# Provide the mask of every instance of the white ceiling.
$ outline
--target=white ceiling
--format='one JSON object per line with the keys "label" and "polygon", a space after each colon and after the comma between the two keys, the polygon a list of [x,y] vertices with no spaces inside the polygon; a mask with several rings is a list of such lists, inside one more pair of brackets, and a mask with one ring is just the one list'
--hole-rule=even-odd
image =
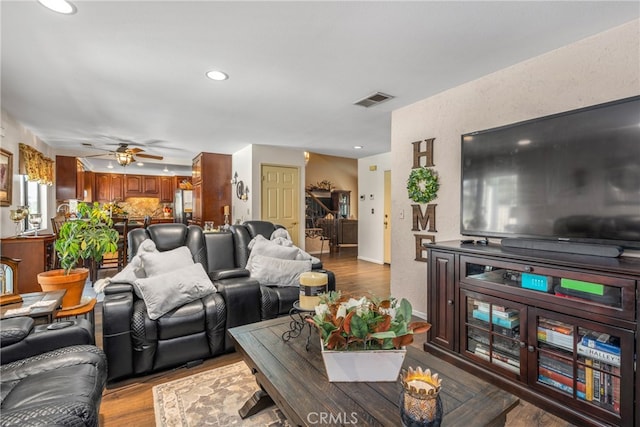
{"label": "white ceiling", "polygon": [[[188,165],[197,152],[233,153],[250,144],[285,146],[330,155],[357,158],[390,151],[391,111],[455,86],[640,17],[640,3],[604,1],[572,2],[397,2],[343,2],[95,1],[76,1],[77,14],[66,16],[47,10],[34,0],[1,1],[1,107],[63,155],[102,154],[97,148],[83,149],[82,143],[113,150],[119,142],[129,142],[166,158],[159,166],[169,165],[173,173],[190,173],[188,166],[178,172],[178,165]],[[352,104],[378,90],[396,96],[393,100],[367,109]],[[231,77],[222,83],[206,79],[205,72],[216,67]],[[91,158],[91,166],[102,170],[107,162]]]}

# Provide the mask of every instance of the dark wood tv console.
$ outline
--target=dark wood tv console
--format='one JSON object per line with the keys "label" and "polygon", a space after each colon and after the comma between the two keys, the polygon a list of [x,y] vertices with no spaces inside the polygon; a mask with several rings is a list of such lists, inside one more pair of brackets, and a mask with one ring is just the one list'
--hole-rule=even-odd
{"label": "dark wood tv console", "polygon": [[501,248],[500,244],[476,245],[452,241],[424,245],[428,250],[428,321],[432,324],[424,349],[520,396],[544,409],[580,426],[640,426],[640,375],[636,375],[636,355],[640,353],[639,324],[640,302],[637,291],[640,286],[640,257],[606,258],[540,251]]}

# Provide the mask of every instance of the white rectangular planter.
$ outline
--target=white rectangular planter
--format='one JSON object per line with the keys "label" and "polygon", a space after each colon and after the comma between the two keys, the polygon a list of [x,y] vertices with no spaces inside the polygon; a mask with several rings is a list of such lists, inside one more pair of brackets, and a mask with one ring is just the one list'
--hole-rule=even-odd
{"label": "white rectangular planter", "polygon": [[406,349],[398,350],[343,351],[334,351],[322,349],[322,354],[329,382],[392,382],[397,380],[406,354]]}

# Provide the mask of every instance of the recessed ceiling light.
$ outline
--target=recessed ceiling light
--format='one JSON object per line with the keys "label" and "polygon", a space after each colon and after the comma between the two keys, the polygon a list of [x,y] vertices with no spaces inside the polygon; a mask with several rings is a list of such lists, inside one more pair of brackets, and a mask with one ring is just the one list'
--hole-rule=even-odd
{"label": "recessed ceiling light", "polygon": [[66,14],[72,14],[76,13],[76,7],[71,3],[65,0],[38,0],[39,3],[51,10],[59,13]]}
{"label": "recessed ceiling light", "polygon": [[169,171],[167,166],[165,166],[163,170],[164,173],[168,173]]}
{"label": "recessed ceiling light", "polygon": [[352,148],[359,150],[357,149],[362,149],[363,147],[364,146],[357,145]]}
{"label": "recessed ceiling light", "polygon": [[228,79],[229,77],[227,74],[221,71],[215,70],[211,70],[206,73],[206,76],[211,79],[217,81],[222,81]]}
{"label": "recessed ceiling light", "polygon": [[107,168],[112,169],[115,167],[113,165],[110,161],[107,166]]}
{"label": "recessed ceiling light", "polygon": [[140,161],[138,161],[137,164],[139,166],[144,166],[144,163]]}

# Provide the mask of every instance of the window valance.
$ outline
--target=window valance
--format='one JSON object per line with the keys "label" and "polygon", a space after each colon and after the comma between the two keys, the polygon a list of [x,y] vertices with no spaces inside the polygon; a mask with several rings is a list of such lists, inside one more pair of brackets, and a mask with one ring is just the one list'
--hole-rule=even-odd
{"label": "window valance", "polygon": [[32,147],[22,143],[19,143],[19,173],[27,175],[27,179],[30,181],[35,181],[41,184],[48,185],[53,185],[54,179],[54,161],[50,158],[46,157],[40,152]]}

